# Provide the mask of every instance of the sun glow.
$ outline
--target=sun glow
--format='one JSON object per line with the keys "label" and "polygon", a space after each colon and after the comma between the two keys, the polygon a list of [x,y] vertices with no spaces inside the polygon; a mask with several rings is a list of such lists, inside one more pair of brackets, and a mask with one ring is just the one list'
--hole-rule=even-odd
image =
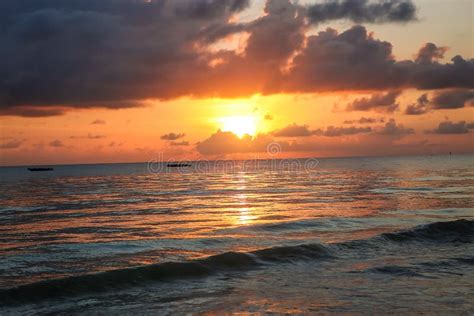
{"label": "sun glow", "polygon": [[240,138],[247,134],[251,136],[255,136],[257,129],[257,121],[255,117],[251,116],[232,116],[228,117],[224,117],[219,120],[221,127],[221,131],[232,132]]}

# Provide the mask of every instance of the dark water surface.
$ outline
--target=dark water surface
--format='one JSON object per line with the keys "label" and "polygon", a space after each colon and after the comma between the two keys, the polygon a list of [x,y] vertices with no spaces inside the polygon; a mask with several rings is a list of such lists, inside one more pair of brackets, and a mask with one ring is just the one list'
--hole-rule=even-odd
{"label": "dark water surface", "polygon": [[232,167],[211,163],[204,169],[196,165],[183,169],[163,169],[157,173],[150,173],[146,164],[131,164],[56,166],[53,172],[35,173],[19,167],[0,169],[0,310],[2,314],[40,312],[89,313],[94,312],[179,314],[197,312],[270,312],[311,313],[324,312],[421,313],[474,314],[474,155],[426,157],[321,159],[317,165],[313,161],[299,160],[291,167],[269,161],[256,163],[234,162]]}

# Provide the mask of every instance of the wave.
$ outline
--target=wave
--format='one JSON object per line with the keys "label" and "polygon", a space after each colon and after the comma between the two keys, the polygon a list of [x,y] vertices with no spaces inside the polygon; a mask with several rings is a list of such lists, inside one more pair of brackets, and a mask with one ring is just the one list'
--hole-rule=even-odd
{"label": "wave", "polygon": [[426,277],[426,276],[420,273],[414,268],[395,265],[384,265],[386,266],[381,266],[372,268],[362,271],[363,272],[376,273],[381,274],[385,274],[393,276],[414,277]]}
{"label": "wave", "polygon": [[446,259],[438,260],[435,259],[428,261],[417,262],[404,265],[387,265],[377,266],[361,270],[349,271],[352,273],[372,273],[389,275],[397,277],[401,276],[406,277],[412,277],[435,278],[439,277],[440,274],[448,274],[461,276],[465,274],[463,266],[467,266],[474,265],[474,257],[455,257]]}
{"label": "wave", "polygon": [[314,228],[328,225],[320,220],[316,220],[312,219],[312,220],[289,221],[283,222],[274,223],[266,224],[259,224],[246,227],[252,230],[273,231],[292,230],[298,230],[308,228]]}
{"label": "wave", "polygon": [[422,241],[443,242],[457,242],[470,243],[474,241],[474,221],[470,220],[463,219],[459,220],[442,222],[437,222],[412,228],[407,230],[390,233],[385,233],[381,235],[381,237],[388,240],[398,242],[417,241],[424,242]]}
{"label": "wave", "polygon": [[[238,271],[254,269],[266,264],[285,263],[301,260],[322,259],[338,259],[338,251],[356,248],[361,251],[374,246],[373,241],[378,247],[386,246],[387,242],[472,242],[474,238],[474,221],[468,220],[457,220],[449,222],[437,222],[402,231],[390,233],[385,233],[370,239],[331,245],[315,244],[305,244],[293,246],[282,246],[263,249],[250,252],[228,252],[204,258],[182,262],[169,262],[84,275],[41,281],[3,290],[0,290],[0,302],[7,304],[36,301],[49,298],[85,294],[92,292],[100,292],[112,289],[133,286],[154,281],[169,281],[177,279],[204,277],[220,272],[229,271]],[[373,272],[401,275],[415,274],[417,272],[391,267],[383,267]],[[472,258],[468,257],[462,260],[472,264]]]}
{"label": "wave", "polygon": [[200,259],[183,262],[170,262],[130,268],[114,270],[105,272],[41,281],[0,291],[0,303],[13,304],[26,301],[30,302],[55,297],[85,294],[91,292],[101,292],[116,288],[138,285],[152,281],[166,281],[178,279],[209,276],[218,272],[229,271],[248,270],[269,263],[320,258],[330,258],[331,254],[328,248],[319,244],[276,247],[258,250],[246,253],[240,252],[228,252]]}

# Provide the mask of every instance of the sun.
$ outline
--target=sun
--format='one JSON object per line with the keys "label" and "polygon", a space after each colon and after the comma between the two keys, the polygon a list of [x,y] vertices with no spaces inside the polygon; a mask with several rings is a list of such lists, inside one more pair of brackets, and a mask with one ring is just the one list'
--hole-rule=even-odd
{"label": "sun", "polygon": [[220,121],[222,131],[231,132],[238,136],[240,138],[247,134],[253,137],[256,133],[257,127],[257,121],[255,117],[251,116],[230,116],[228,117],[224,117],[218,120]]}

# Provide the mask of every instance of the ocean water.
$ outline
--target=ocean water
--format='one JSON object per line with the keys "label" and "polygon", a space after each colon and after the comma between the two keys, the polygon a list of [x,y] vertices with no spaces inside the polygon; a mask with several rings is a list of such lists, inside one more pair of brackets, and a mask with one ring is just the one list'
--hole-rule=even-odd
{"label": "ocean water", "polygon": [[192,162],[191,167],[167,168],[165,164],[125,164],[56,166],[53,172],[29,172],[23,167],[0,168],[0,314],[62,313],[66,314],[129,313],[170,315],[194,313],[374,313],[474,314],[474,160],[472,155],[391,158],[359,158],[281,161]]}

